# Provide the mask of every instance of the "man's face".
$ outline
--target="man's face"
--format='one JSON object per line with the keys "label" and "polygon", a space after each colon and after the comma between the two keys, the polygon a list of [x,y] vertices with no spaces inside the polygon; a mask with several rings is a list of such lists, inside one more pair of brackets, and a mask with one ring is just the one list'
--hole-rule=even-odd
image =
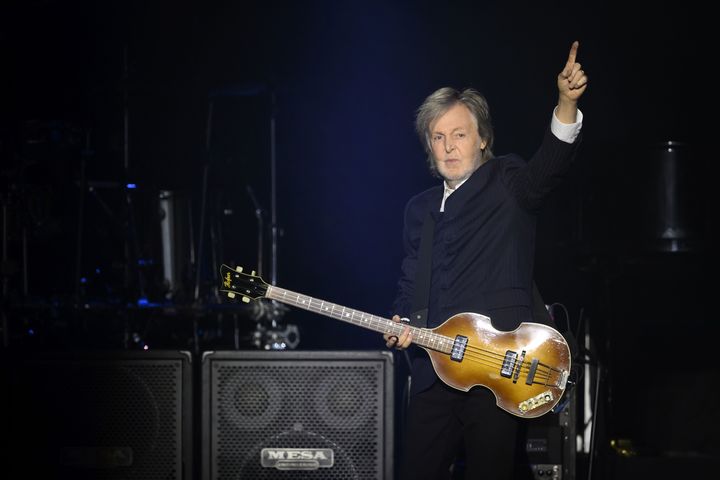
{"label": "man's face", "polygon": [[481,151],[485,148],[486,142],[479,137],[475,120],[469,110],[464,104],[458,103],[438,118],[431,126],[430,133],[432,150],[437,170],[446,181],[450,187],[455,188],[458,183],[467,178],[480,166],[481,158]]}

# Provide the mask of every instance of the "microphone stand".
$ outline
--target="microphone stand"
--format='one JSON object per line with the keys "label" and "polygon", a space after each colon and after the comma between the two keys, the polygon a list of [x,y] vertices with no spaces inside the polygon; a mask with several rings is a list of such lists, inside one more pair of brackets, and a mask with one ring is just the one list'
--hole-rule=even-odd
{"label": "microphone stand", "polygon": [[[237,96],[254,96],[268,93],[270,98],[270,171],[271,195],[270,218],[270,267],[269,280],[272,285],[277,285],[277,259],[279,230],[277,222],[277,196],[276,173],[277,169],[276,148],[276,95],[270,85],[240,85],[227,87],[211,92],[208,108],[206,148],[206,160],[204,165],[202,183],[202,196],[200,210],[200,224],[195,269],[195,286],[194,297],[196,305],[200,300],[200,285],[203,266],[204,234],[205,230],[207,203],[208,173],[211,161],[210,148],[213,113],[213,101],[214,97]],[[258,322],[253,342],[256,346],[267,350],[274,349],[295,348],[299,341],[299,334],[295,325],[286,326],[284,333],[277,330],[278,320],[288,308],[272,299],[269,303],[270,308],[261,302],[256,302],[257,308],[255,318]],[[258,256],[257,273],[262,274],[265,261],[265,239],[264,232],[265,228],[264,211],[260,205],[252,188],[247,184],[246,191],[254,206],[258,227]],[[270,319],[270,329],[262,325],[261,318]],[[235,342],[238,347],[238,333],[236,328]],[[195,343],[197,348],[197,337]]]}
{"label": "microphone stand", "polygon": [[263,268],[263,256],[264,234],[263,215],[263,211],[257,199],[251,186],[246,184],[246,191],[252,202],[255,208],[255,213],[257,221],[258,227],[257,226],[258,234],[257,246],[258,250],[257,269],[258,275],[262,276]]}
{"label": "microphone stand", "polygon": [[271,106],[270,107],[270,145],[271,153],[270,157],[271,163],[271,283],[273,286],[277,285],[277,246],[278,240],[277,211],[276,172],[276,123],[275,119],[276,115],[276,99],[275,92],[271,90],[270,95]]}
{"label": "microphone stand", "polygon": [[206,132],[205,160],[203,168],[202,187],[200,211],[200,225],[199,229],[197,254],[195,256],[196,261],[195,270],[195,282],[193,299],[195,303],[198,303],[200,295],[200,286],[203,260],[204,238],[207,204],[208,177],[210,164],[210,148],[212,128],[213,111],[214,101],[210,98],[208,105]]}
{"label": "microphone stand", "polygon": [[[266,350],[275,350],[289,348],[293,348],[297,345],[299,334],[295,326],[287,325],[284,331],[279,330],[278,320],[287,309],[273,300],[268,301],[262,299],[255,303],[254,317],[257,322],[257,328],[253,337],[255,345]],[[251,186],[246,185],[246,191],[254,206],[258,225],[258,258],[257,273],[262,276],[263,260],[264,233],[263,210],[258,201]],[[262,319],[267,319],[270,323],[269,328],[262,325]]]}
{"label": "microphone stand", "polygon": [[[271,283],[273,286],[277,285],[278,275],[277,271],[278,259],[278,242],[279,230],[277,220],[277,185],[276,180],[277,176],[276,127],[276,122],[277,104],[275,91],[271,88],[269,89],[270,97],[270,151],[271,173],[271,256],[270,260],[271,268]],[[292,325],[287,325],[283,342],[274,342],[275,348],[283,349],[287,347],[295,349],[299,341],[299,332],[296,326]],[[277,320],[289,309],[284,305],[282,305],[275,300],[271,300],[270,318],[273,329],[277,328]]]}

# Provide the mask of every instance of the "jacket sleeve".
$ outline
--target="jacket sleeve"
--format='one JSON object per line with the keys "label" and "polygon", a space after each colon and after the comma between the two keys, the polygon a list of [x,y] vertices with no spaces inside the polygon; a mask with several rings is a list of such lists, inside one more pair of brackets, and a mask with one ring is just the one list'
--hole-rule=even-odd
{"label": "jacket sleeve", "polygon": [[505,162],[503,172],[504,180],[509,189],[522,207],[528,211],[535,212],[542,206],[544,201],[554,189],[558,187],[569,171],[578,150],[582,135],[575,140],[572,144],[561,141],[548,128],[540,147],[530,160],[526,163],[516,156],[512,156],[512,160]]}

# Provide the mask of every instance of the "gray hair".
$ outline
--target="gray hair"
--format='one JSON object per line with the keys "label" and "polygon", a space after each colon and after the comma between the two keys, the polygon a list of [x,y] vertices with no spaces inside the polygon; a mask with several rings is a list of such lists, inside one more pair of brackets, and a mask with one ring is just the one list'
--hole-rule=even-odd
{"label": "gray hair", "polygon": [[435,121],[452,107],[460,102],[469,109],[476,124],[479,136],[486,142],[485,148],[481,153],[481,164],[493,157],[492,148],[494,137],[488,103],[484,96],[474,89],[470,88],[459,91],[450,87],[443,87],[430,94],[418,109],[416,113],[415,127],[427,154],[427,159],[430,170],[434,176],[439,177],[432,150],[430,128]]}

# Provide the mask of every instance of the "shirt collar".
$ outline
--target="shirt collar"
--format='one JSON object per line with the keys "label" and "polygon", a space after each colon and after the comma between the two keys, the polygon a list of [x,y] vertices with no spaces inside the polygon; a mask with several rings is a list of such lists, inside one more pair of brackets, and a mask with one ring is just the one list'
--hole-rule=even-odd
{"label": "shirt collar", "polygon": [[455,188],[451,188],[445,180],[444,183],[444,189],[443,196],[439,212],[444,212],[445,203],[448,197],[466,182],[470,177],[468,177],[460,182]]}

